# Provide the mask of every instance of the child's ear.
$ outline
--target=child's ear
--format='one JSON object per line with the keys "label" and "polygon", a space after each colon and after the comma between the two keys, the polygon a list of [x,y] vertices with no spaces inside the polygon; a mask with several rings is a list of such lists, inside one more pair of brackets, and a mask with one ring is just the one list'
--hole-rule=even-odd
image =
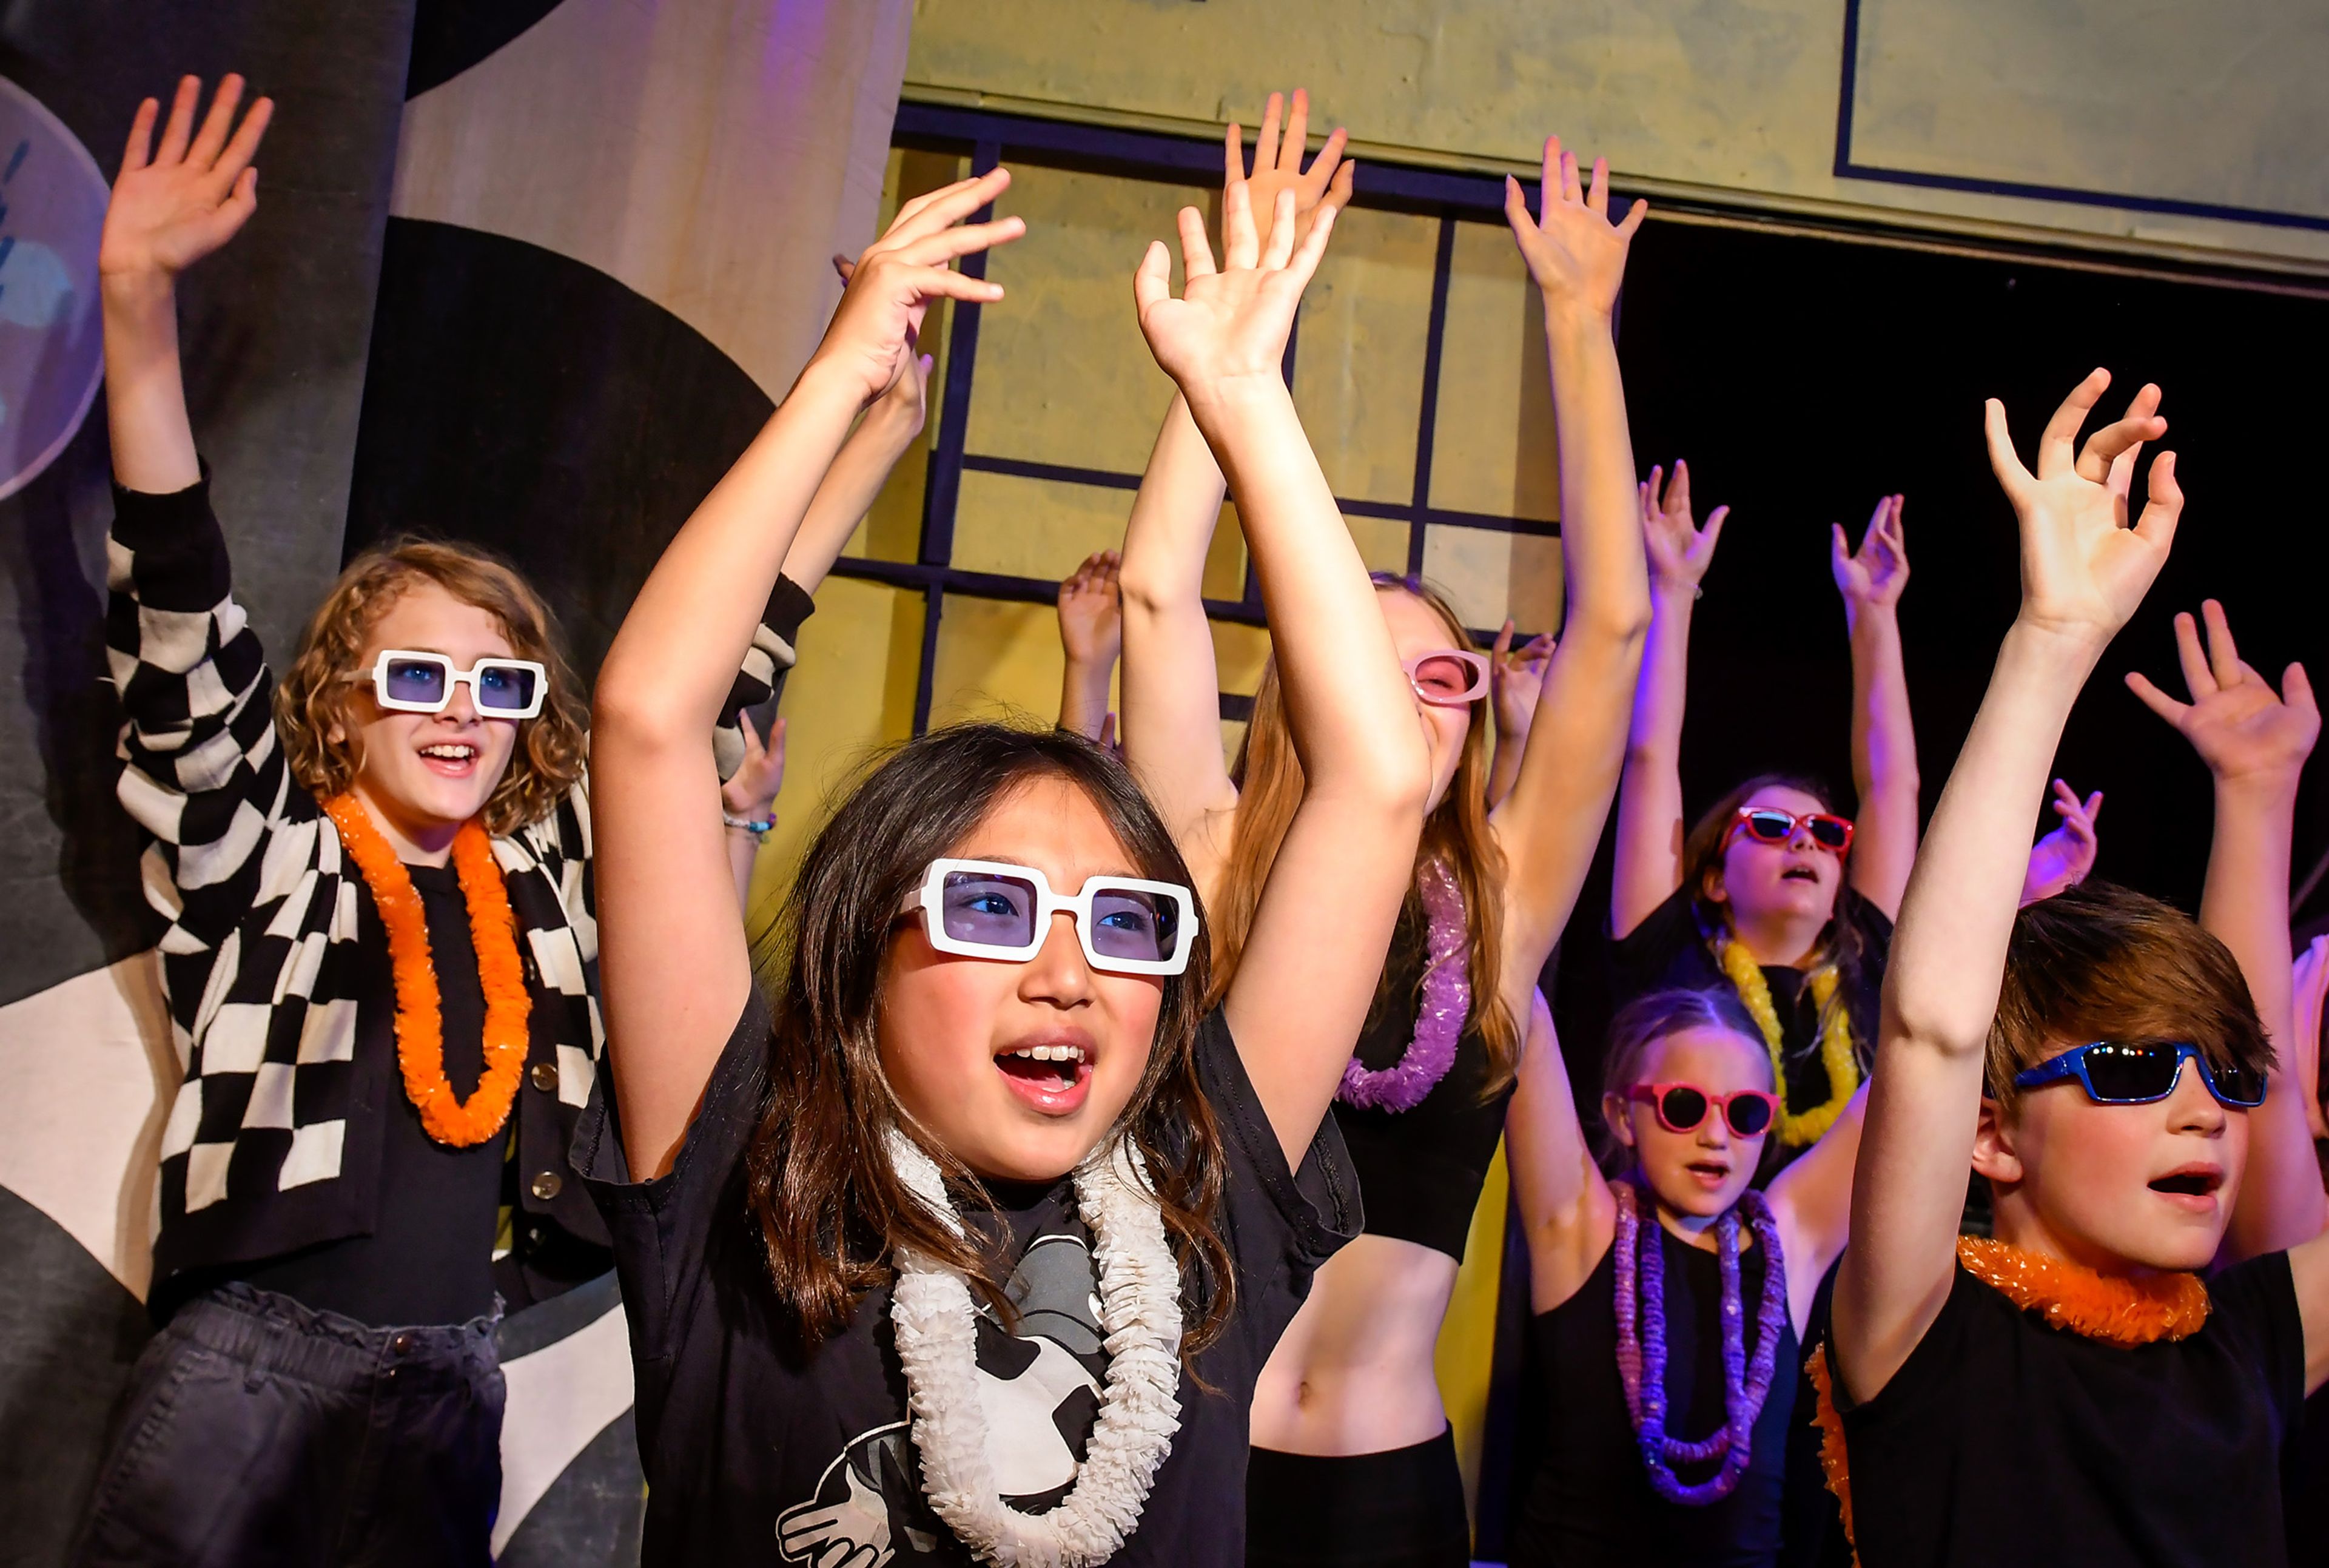
{"label": "child's ear", "polygon": [[1719,863],[1704,871],[1702,880],[1702,893],[1706,902],[1720,905],[1727,902],[1727,889],[1721,867]]}
{"label": "child's ear", "polygon": [[1622,1145],[1630,1148],[1635,1145],[1636,1139],[1625,1100],[1614,1093],[1605,1093],[1602,1100],[1602,1115],[1612,1133]]}
{"label": "child's ear", "polygon": [[2014,1146],[2015,1129],[1994,1100],[1985,1096],[1981,1101],[1975,1138],[1972,1153],[1972,1168],[1993,1183],[2015,1184],[2023,1178],[2023,1166]]}

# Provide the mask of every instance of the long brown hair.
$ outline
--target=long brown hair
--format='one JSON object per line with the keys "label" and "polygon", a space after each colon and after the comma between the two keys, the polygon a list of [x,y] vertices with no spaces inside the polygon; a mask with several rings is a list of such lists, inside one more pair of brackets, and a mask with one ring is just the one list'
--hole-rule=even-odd
{"label": "long brown hair", "polygon": [[[890,1129],[913,1130],[881,1063],[877,1023],[897,916],[933,859],[949,854],[1011,789],[1035,778],[1059,778],[1080,789],[1099,811],[1141,876],[1192,886],[1192,879],[1160,818],[1115,754],[1070,732],[979,723],[941,729],[898,747],[859,781],[811,845],[775,924],[779,980],[768,1052],[768,1094],[747,1155],[747,1199],[765,1248],[770,1280],[806,1348],[844,1329],[866,1292],[889,1282],[894,1250],[908,1246],[965,1274],[974,1290],[1009,1321],[1012,1314],[990,1252],[950,1230],[903,1185],[888,1156]],[[1226,1176],[1221,1135],[1199,1080],[1195,1047],[1208,980],[1206,945],[1198,941],[1183,975],[1164,978],[1157,1032],[1144,1077],[1110,1138],[1127,1138],[1143,1157],[1183,1277],[1183,1300],[1200,1303],[1199,1319],[1182,1342],[1183,1362],[1220,1337],[1233,1306],[1234,1272],[1214,1225]],[[976,1175],[931,1139],[919,1139],[954,1186],[973,1201],[991,1201]]]}
{"label": "long brown hair", "polygon": [[448,543],[403,538],[362,554],[344,570],[311,616],[273,698],[276,726],[293,779],[318,799],[327,799],[348,789],[362,764],[350,718],[365,648],[373,628],[402,594],[424,581],[495,617],[514,656],[544,665],[548,684],[541,713],[521,723],[513,757],[481,812],[487,832],[504,836],[550,815],[582,775],[585,753],[585,709],[578,681],[564,659],[552,610],[514,567],[480,550]]}
{"label": "long brown hair", "polygon": [[[1806,775],[1773,772],[1748,778],[1720,799],[1697,820],[1684,840],[1680,878],[1703,940],[1711,951],[1720,939],[1734,934],[1729,905],[1708,895],[1708,879],[1721,869],[1737,813],[1758,792],[1768,788],[1787,788],[1813,797],[1825,812],[1837,813],[1832,792],[1822,781]],[[1843,916],[1845,885],[1840,878],[1835,906],[1814,951],[1809,970],[1833,964],[1840,981],[1828,1007],[1847,1009],[1852,1022],[1854,1053],[1863,1072],[1872,1061],[1877,1023],[1865,974],[1868,959],[1857,926]]]}
{"label": "long brown hair", "polygon": [[[1448,865],[1463,894],[1467,923],[1471,1007],[1466,1028],[1481,1034],[1489,1054],[1488,1092],[1494,1094],[1513,1080],[1521,1044],[1521,1032],[1500,995],[1504,858],[1489,825],[1486,784],[1490,763],[1490,702],[1485,695],[1470,704],[1471,721],[1457,769],[1443,800],[1425,822],[1418,854],[1419,868],[1436,857]],[[1264,666],[1248,727],[1231,773],[1240,793],[1229,849],[1215,899],[1212,933],[1213,982],[1211,1000],[1217,1003],[1233,978],[1273,862],[1305,792],[1304,774],[1287,727],[1273,656]],[[1479,650],[1445,596],[1419,579],[1373,573],[1378,592],[1406,592],[1429,608],[1446,626],[1454,647]],[[1420,889],[1411,882],[1401,920],[1420,919]],[[1379,995],[1378,1007],[1393,1000]]]}

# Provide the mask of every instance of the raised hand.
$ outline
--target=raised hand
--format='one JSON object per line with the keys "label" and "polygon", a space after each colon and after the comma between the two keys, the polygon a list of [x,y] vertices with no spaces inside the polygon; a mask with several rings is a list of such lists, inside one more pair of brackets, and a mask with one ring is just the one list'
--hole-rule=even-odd
{"label": "raised hand", "polygon": [[2114,484],[2114,469],[2137,445],[2165,434],[2166,421],[2157,414],[2161,391],[2150,383],[2138,390],[2123,418],[2097,430],[2080,449],[2077,436],[2111,381],[2108,372],[2098,368],[2070,393],[2041,435],[2036,475],[2023,467],[2013,449],[2003,404],[1994,398],[1985,403],[1985,431],[1993,468],[2021,520],[2022,620],[2036,628],[2107,642],[2129,619],[2165,562],[2183,504],[2172,451],[2157,454],[2149,471],[2147,500],[2138,522],[2128,527],[2126,471]]}
{"label": "raised hand", "polygon": [[[913,374],[900,374],[868,412],[890,420],[908,441],[923,430],[927,415],[927,382],[934,364],[934,356],[925,354],[913,356]],[[837,254],[832,259],[834,268],[845,287],[855,273],[856,262],[846,255]],[[912,334],[918,345],[919,328]]]}
{"label": "raised hand", "polygon": [[1556,644],[1551,633],[1541,633],[1517,651],[1512,649],[1514,624],[1507,618],[1491,647],[1491,691],[1500,742],[1525,739],[1540,696],[1546,668]]}
{"label": "raised hand", "polygon": [[1120,654],[1122,637],[1121,604],[1118,583],[1121,558],[1119,551],[1107,550],[1091,553],[1059,588],[1058,615],[1062,647],[1069,663],[1090,666],[1112,666]]}
{"label": "raised hand", "polygon": [[1670,586],[1696,588],[1710,566],[1729,508],[1725,505],[1715,508],[1702,529],[1693,521],[1687,463],[1678,459],[1669,483],[1662,467],[1654,467],[1650,478],[1639,486],[1641,512],[1652,580]]}
{"label": "raised hand", "polygon": [[1879,498],[1857,552],[1851,551],[1842,524],[1832,524],[1831,566],[1837,588],[1849,605],[1856,608],[1896,606],[1909,574],[1901,521],[1903,496],[1896,494]]}
{"label": "raised hand", "polygon": [[1309,231],[1297,246],[1293,190],[1280,189],[1268,250],[1262,248],[1251,211],[1249,182],[1239,182],[1224,193],[1224,265],[1217,270],[1199,209],[1183,208],[1178,222],[1185,280],[1182,298],[1171,297],[1169,255],[1163,241],[1152,241],[1135,276],[1135,293],[1141,327],[1158,364],[1175,380],[1194,407],[1232,383],[1266,377],[1281,385],[1284,351],[1302,294],[1325,251],[1337,208],[1322,202]]}
{"label": "raised hand", "polygon": [[1017,216],[973,224],[963,221],[992,202],[1010,184],[1009,172],[999,167],[984,175],[962,181],[906,202],[882,237],[863,252],[846,273],[844,292],[810,366],[830,372],[867,406],[892,392],[901,378],[918,379],[918,336],[930,304],[942,297],[981,305],[1001,300],[1002,286],[952,270],[949,262],[1021,237],[1026,226]]}
{"label": "raised hand", "polygon": [[1278,133],[1282,95],[1270,94],[1258,134],[1252,174],[1245,171],[1241,128],[1234,120],[1226,128],[1224,202],[1231,186],[1247,184],[1259,245],[1267,250],[1280,190],[1292,189],[1296,197],[1294,218],[1297,245],[1306,237],[1322,203],[1338,210],[1351,198],[1355,163],[1343,161],[1348,133],[1339,127],[1334,130],[1306,173],[1299,165],[1306,148],[1308,110],[1306,90],[1295,89],[1282,138]]}
{"label": "raised hand", "polygon": [[2095,820],[2104,798],[2099,790],[2082,800],[2063,779],[2053,781],[2051,807],[2060,819],[2059,826],[2039,840],[2031,852],[2020,903],[2023,908],[2082,883],[2092,871],[2098,846]]}
{"label": "raised hand", "polygon": [[1553,136],[1545,142],[1541,176],[1540,217],[1531,218],[1520,182],[1507,176],[1505,207],[1508,220],[1532,276],[1545,298],[1549,312],[1558,308],[1580,308],[1606,316],[1613,312],[1630,242],[1646,215],[1647,203],[1637,199],[1621,222],[1609,223],[1607,158],[1594,160],[1589,191],[1580,184],[1577,157]]}
{"label": "raised hand", "polygon": [[2197,624],[2188,611],[2176,615],[2174,622],[2180,660],[2191,700],[2187,704],[2171,697],[2137,671],[2126,674],[2127,685],[2138,698],[2185,737],[2220,781],[2268,780],[2293,783],[2318,737],[2322,721],[2303,665],[2291,663],[2284,673],[2281,694],[2239,657],[2221,603],[2211,599],[2202,602],[2208,641],[2203,651]]}
{"label": "raised hand", "polygon": [[202,92],[200,80],[190,75],[180,81],[158,147],[152,145],[159,102],[148,98],[137,108],[103,225],[99,260],[101,276],[170,278],[228,242],[255,211],[257,172],[251,164],[273,113],[273,100],[261,97],[235,122],[245,82],[240,75],[225,76],[197,132],[193,124]]}
{"label": "raised hand", "polygon": [[766,816],[781,788],[785,768],[787,720],[780,716],[776,719],[765,748],[747,712],[739,711],[737,717],[745,749],[742,761],[733,775],[721,787],[723,806],[730,815],[756,819]]}

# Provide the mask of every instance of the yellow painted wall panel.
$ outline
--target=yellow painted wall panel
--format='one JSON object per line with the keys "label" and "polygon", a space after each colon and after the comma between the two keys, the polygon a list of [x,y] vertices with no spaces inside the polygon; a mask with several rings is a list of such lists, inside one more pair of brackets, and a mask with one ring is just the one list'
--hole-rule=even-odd
{"label": "yellow painted wall panel", "polygon": [[1504,1146],[1500,1139],[1468,1232],[1464,1259],[1435,1349],[1435,1372],[1454,1438],[1468,1504],[1477,1525],[1478,1485],[1495,1339],[1495,1322],[1501,1281],[1509,1186]]}
{"label": "yellow painted wall panel", "polygon": [[1558,538],[1436,524],[1427,530],[1423,575],[1446,593],[1471,628],[1494,629],[1507,615],[1527,634],[1558,629],[1561,614],[1563,570]]}
{"label": "yellow painted wall panel", "polygon": [[1120,548],[1134,493],[1127,490],[971,470],[963,473],[955,530],[953,564],[965,570],[1052,580],[1064,579],[1093,551]]}
{"label": "yellow painted wall panel", "polygon": [[1211,623],[1218,673],[1219,691],[1248,696],[1254,693],[1269,654],[1269,638],[1265,629],[1235,622],[1215,620]]}
{"label": "yellow painted wall panel", "polygon": [[1455,510],[1550,522],[1559,518],[1558,472],[1541,298],[1531,282],[1508,228],[1468,221],[1457,225],[1444,330],[1430,491],[1431,505]]}
{"label": "yellow painted wall panel", "polygon": [[[1251,128],[1269,90],[1306,84],[1316,126],[1347,125],[1358,149],[1443,166],[1532,171],[1545,134],[1556,132],[1589,156],[1602,153],[1636,189],[1780,212],[1924,225],[1939,231],[2061,236],[2138,253],[2272,259],[2315,274],[2329,269],[2329,231],[1842,176],[1834,166],[1847,5],[1840,0],[1629,0],[1626,5],[1515,4],[1513,0],[1372,0],[1359,12],[1339,0],[918,0],[905,75],[905,96],[1205,133],[1233,117]],[[2324,33],[2317,6],[2268,0],[2127,6],[2114,0],[1865,0],[1863,52],[1904,31],[1918,42],[1912,71],[1933,40],[1978,34],[1981,50],[1953,61],[1962,90],[1942,96],[1930,71],[1871,109],[1872,144],[1890,153],[1923,136],[1927,161],[1954,173],[1979,172],[1985,149],[2011,149],[2001,167],[2047,170],[2046,184],[2143,194],[2160,170],[2211,192],[2210,171],[2251,169],[2241,195],[2263,204],[2318,199],[2321,161],[2314,137]],[[1957,146],[1944,133],[1973,113],[1980,134]],[[1862,78],[1883,89],[1883,60],[1862,60]]]}
{"label": "yellow painted wall panel", "polygon": [[773,900],[790,881],[809,840],[827,818],[831,796],[874,748],[910,735],[924,603],[919,594],[854,579],[829,578],[816,593],[818,610],[802,626],[796,672],[788,681],[780,709],[788,727],[786,777],[776,804],[777,825],[765,842],[755,868],[753,903],[755,931],[773,914]]}
{"label": "yellow painted wall panel", "polygon": [[966,449],[982,455],[1128,473],[1141,472],[1173,392],[1170,381],[1155,367],[1139,331],[1132,298],[1132,276],[1149,241],[1163,239],[1177,251],[1176,213],[1184,205],[1206,206],[1209,191],[1098,174],[1022,165],[1014,167],[1014,184],[996,205],[997,216],[1018,214],[1028,222],[1027,236],[990,254],[986,276],[1007,289],[1004,305],[983,311]]}
{"label": "yellow painted wall panel", "polygon": [[1370,571],[1406,572],[1410,525],[1402,521],[1345,514],[1344,518],[1357,545],[1363,562]]}
{"label": "yellow painted wall panel", "polygon": [[1293,392],[1303,423],[1334,495],[1346,498],[1405,503],[1411,498],[1438,221],[1406,213],[1351,208],[1336,222],[1329,250],[1306,294],[1300,318]]}
{"label": "yellow painted wall panel", "polygon": [[1047,723],[1056,720],[1064,664],[1054,607],[948,594],[943,603],[934,669],[930,723],[933,728],[967,720]]}

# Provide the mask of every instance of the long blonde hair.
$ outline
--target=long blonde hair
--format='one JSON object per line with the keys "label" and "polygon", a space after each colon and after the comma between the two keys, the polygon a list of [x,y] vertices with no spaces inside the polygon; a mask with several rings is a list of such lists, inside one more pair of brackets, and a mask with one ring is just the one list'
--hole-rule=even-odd
{"label": "long blonde hair", "polygon": [[[1514,1073],[1521,1044],[1521,1032],[1500,995],[1504,858],[1489,826],[1486,784],[1490,765],[1490,702],[1485,696],[1470,704],[1471,722],[1457,770],[1441,803],[1426,820],[1418,855],[1418,869],[1436,858],[1447,864],[1462,893],[1466,914],[1471,1005],[1466,1030],[1480,1033],[1489,1054],[1489,1092],[1499,1092]],[[1225,865],[1210,906],[1213,983],[1206,1006],[1217,1006],[1235,974],[1271,866],[1305,792],[1304,774],[1288,731],[1273,656],[1264,667],[1245,736],[1231,772],[1240,792]],[[1406,592],[1432,610],[1446,626],[1453,647],[1479,651],[1454,609],[1438,591],[1416,578],[1374,573],[1378,592]],[[1411,883],[1402,919],[1420,919],[1419,889]]]}

